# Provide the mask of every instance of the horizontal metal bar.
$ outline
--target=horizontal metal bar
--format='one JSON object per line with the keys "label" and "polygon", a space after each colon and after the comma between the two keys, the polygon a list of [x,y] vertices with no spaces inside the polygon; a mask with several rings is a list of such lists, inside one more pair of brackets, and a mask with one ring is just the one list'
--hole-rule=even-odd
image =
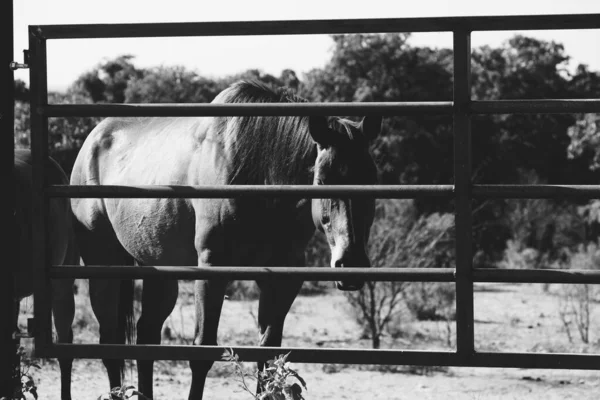
{"label": "horizontal metal bar", "polygon": [[271,277],[276,279],[333,281],[342,279],[359,277],[371,281],[439,282],[454,282],[454,269],[448,268],[433,268],[425,269],[403,268],[349,268],[341,269],[310,267],[289,267],[267,266],[254,267],[238,266],[201,267],[167,266],[98,266],[61,266],[57,265],[51,267],[49,273],[51,278],[59,279],[66,278],[80,278],[84,279],[97,278],[133,279],[152,278],[163,278],[187,280],[204,279],[256,280]]}
{"label": "horizontal metal bar", "polygon": [[505,114],[528,113],[600,113],[600,99],[579,99],[575,100],[569,99],[554,99],[550,100],[534,99],[529,100],[505,100],[483,101],[472,101],[469,106],[469,112],[473,114]]}
{"label": "horizontal metal bar", "polygon": [[[70,104],[44,105],[37,108],[38,113],[48,117],[91,116],[101,117],[116,116],[140,116],[155,117],[178,116],[227,116],[236,115],[240,116],[257,115],[283,116],[292,115],[304,116],[311,115],[340,115],[347,116],[378,115],[389,116],[412,115],[447,115],[452,113],[454,103],[447,101],[437,102],[400,102],[342,103],[338,102],[324,103],[257,103],[223,104],[202,103],[196,104]],[[547,100],[533,99],[531,100],[511,100],[473,101],[469,103],[467,111],[472,114],[554,113],[600,113],[600,99],[583,99],[575,100],[563,99]]]}
{"label": "horizontal metal bar", "polygon": [[[557,369],[585,369],[596,370],[600,369],[600,355],[594,354],[546,353],[496,353],[482,352],[468,355],[468,357],[460,356],[454,352],[409,350],[320,348],[237,346],[232,348],[241,361],[265,361],[291,351],[288,361],[302,363],[363,364],[390,365],[419,365],[440,366],[522,368]],[[161,360],[195,360],[199,359],[221,361],[223,352],[231,346],[138,345],[76,344],[54,344],[47,347],[36,349],[36,357],[45,357],[52,358],[65,357],[69,358]]]}
{"label": "horizontal metal bar", "polygon": [[523,283],[541,283],[600,284],[600,270],[576,270],[540,269],[492,269],[476,268],[473,273],[475,282],[500,282]]}
{"label": "horizontal metal bar", "polygon": [[[76,278],[86,279],[93,278],[133,279],[154,278],[164,278],[184,280],[206,279],[254,280],[270,277],[278,279],[331,281],[359,277],[369,281],[435,282],[455,282],[455,270],[451,268],[358,268],[336,269],[312,267],[244,266],[203,267],[191,266],[133,266],[97,265],[89,266],[55,265],[50,268],[49,275],[53,279]],[[518,269],[496,269],[474,268],[473,273],[475,282],[545,283],[574,284],[600,284],[600,270]]]}
{"label": "horizontal metal bar", "polygon": [[535,185],[473,185],[472,192],[473,197],[486,198],[503,198],[526,199],[557,198],[600,198],[600,185],[546,185],[539,184]]}
{"label": "horizontal metal bar", "polygon": [[476,352],[465,365],[458,365],[462,366],[509,368],[548,369],[600,370],[600,354],[553,353],[528,353]]}
{"label": "horizontal metal bar", "polygon": [[[235,353],[239,355],[241,361],[250,361],[267,360],[291,351],[287,361],[307,363],[342,363],[365,364],[409,364],[421,362],[427,365],[446,365],[456,358],[453,352],[386,350],[348,349],[312,348],[285,348],[250,346],[233,347]],[[89,358],[96,359],[106,358],[119,359],[189,360],[196,359],[222,360],[221,356],[228,347],[224,346],[147,345],[116,345],[94,344],[55,344],[47,348],[40,349],[43,355],[38,354],[36,348],[36,357],[57,357],[60,353],[61,357]]]}
{"label": "horizontal metal bar", "polygon": [[156,185],[128,186],[108,185],[104,186],[84,185],[55,185],[47,187],[46,192],[49,197],[90,198],[94,197],[99,198],[231,198],[243,196],[262,197],[289,197],[312,198],[327,198],[335,196],[367,196],[379,198],[449,197],[453,194],[453,185],[318,185],[234,185],[212,186],[160,186]]}
{"label": "horizontal metal bar", "polygon": [[37,108],[38,113],[48,117],[89,116],[105,117],[112,116],[141,116],[154,117],[177,116],[247,116],[258,115],[281,116],[295,115],[300,116],[314,115],[333,116],[346,116],[381,115],[385,116],[429,114],[450,114],[452,110],[452,101],[440,102],[372,102],[358,103],[342,102],[320,103],[256,103],[222,104],[205,103],[191,104],[76,104],[44,105]]}
{"label": "horizontal metal bar", "polygon": [[273,35],[322,34],[373,33],[396,32],[428,32],[451,31],[459,29],[474,31],[513,30],[578,29],[600,29],[600,14],[570,14],[568,15],[536,15],[467,17],[401,18],[361,19],[299,20],[275,21],[230,21],[187,23],[154,23],[120,24],[66,25],[50,25],[30,26],[30,30],[47,39],[115,38],[122,37],[222,36]]}
{"label": "horizontal metal bar", "polygon": [[[46,194],[51,197],[88,198],[94,197],[101,198],[230,198],[247,196],[256,197],[291,197],[314,198],[341,196],[360,196],[380,198],[394,198],[398,199],[424,197],[451,197],[454,190],[453,185],[339,185],[335,186],[295,185],[239,185],[217,186],[184,186],[176,185],[170,186],[150,185],[130,186],[108,185],[53,185],[46,188]],[[600,185],[543,185],[472,185],[472,197],[485,198],[600,198]]]}

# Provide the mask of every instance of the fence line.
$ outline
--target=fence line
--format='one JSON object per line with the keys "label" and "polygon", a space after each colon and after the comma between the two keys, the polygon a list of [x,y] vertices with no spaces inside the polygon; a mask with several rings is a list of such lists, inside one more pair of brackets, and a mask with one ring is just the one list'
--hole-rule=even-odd
{"label": "fence line", "polygon": [[[240,116],[263,115],[278,116],[295,115],[299,116],[316,115],[333,116],[337,115],[352,116],[374,115],[391,116],[414,115],[451,115],[454,108],[453,102],[439,102],[397,102],[383,103],[379,102],[359,103],[338,102],[324,103],[222,104],[108,104],[86,105],[50,105],[38,107],[38,112],[47,117],[88,116],[104,117],[113,116],[226,116],[235,115]],[[600,113],[600,99],[559,99],[551,100],[534,99],[526,100],[469,101],[465,106],[466,112],[470,114],[546,113]]]}
{"label": "fence line", "polygon": [[394,18],[370,19],[354,19],[269,21],[235,22],[163,23],[117,24],[65,25],[49,25],[33,27],[34,33],[42,39],[126,38],[139,37],[225,36],[291,35],[413,32],[450,32],[458,30],[469,31],[524,30],[595,29],[600,29],[600,21],[597,14],[570,14],[562,15],[489,16],[473,17]]}
{"label": "fence line", "polygon": [[[600,99],[548,99],[471,101],[471,50],[470,37],[472,31],[553,29],[600,29],[600,14],[531,16],[282,21],[92,25],[60,25],[30,26],[32,151],[34,160],[34,234],[36,275],[35,282],[36,354],[49,357],[68,356],[89,358],[206,359],[219,360],[225,346],[192,346],[78,345],[53,344],[51,340],[49,287],[50,279],[86,277],[139,278],[146,276],[169,276],[187,280],[208,277],[251,279],[269,277],[281,279],[332,279],[360,274],[373,280],[393,280],[455,282],[457,297],[457,352],[441,352],[386,350],[328,349],[235,347],[241,359],[247,361],[265,360],[283,351],[292,350],[291,360],[302,362],[478,366],[497,367],[600,369],[600,355],[575,354],[503,353],[476,352],[474,348],[473,282],[490,282],[600,283],[600,273],[592,271],[510,270],[472,269],[472,237],[471,202],[473,198],[515,198],[600,197],[600,185],[473,185],[471,181],[471,116],[475,114],[600,112]],[[46,247],[46,208],[49,197],[117,197],[124,198],[181,197],[293,196],[313,197],[335,195],[364,196],[392,198],[445,197],[454,201],[456,219],[456,269],[428,269],[324,270],[307,268],[229,267],[206,269],[194,267],[169,267],[117,268],[113,266],[49,266]],[[227,187],[149,186],[47,186],[42,168],[48,151],[48,118],[70,116],[190,116],[257,115],[404,115],[409,114],[453,115],[454,125],[454,185],[419,185],[318,187],[296,186],[231,186]],[[198,36],[321,34],[405,32],[450,31],[453,35],[454,61],[454,92],[452,101],[427,102],[359,103],[247,104],[223,105],[201,104],[146,104],[48,105],[46,41],[50,39]]]}

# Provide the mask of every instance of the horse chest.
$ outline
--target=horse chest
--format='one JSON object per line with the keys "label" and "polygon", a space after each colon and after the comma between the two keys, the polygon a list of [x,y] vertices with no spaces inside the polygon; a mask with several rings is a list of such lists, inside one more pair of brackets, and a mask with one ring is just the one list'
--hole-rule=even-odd
{"label": "horse chest", "polygon": [[308,215],[311,210],[302,208],[295,210],[266,207],[254,207],[252,215],[248,214],[232,223],[224,225],[225,231],[224,235],[227,239],[227,246],[237,259],[232,262],[237,265],[272,265],[280,263],[290,258],[295,259],[304,252],[307,243],[314,231],[314,227]]}

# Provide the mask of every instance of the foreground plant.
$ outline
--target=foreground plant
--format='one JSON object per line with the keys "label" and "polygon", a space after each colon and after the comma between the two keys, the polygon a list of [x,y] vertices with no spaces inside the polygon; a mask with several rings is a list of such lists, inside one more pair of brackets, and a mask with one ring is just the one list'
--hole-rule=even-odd
{"label": "foreground plant", "polygon": [[134,386],[125,384],[124,386],[114,388],[108,393],[102,395],[96,400],[123,400],[131,398],[136,395],[138,400],[151,400],[140,392],[136,390]]}
{"label": "foreground plant", "polygon": [[13,383],[13,394],[10,398],[4,397],[0,398],[0,400],[38,400],[37,388],[30,372],[32,368],[40,369],[41,368],[34,359],[30,358],[26,350],[23,346],[19,346],[15,355],[15,367],[13,371],[12,381]]}
{"label": "foreground plant", "polygon": [[[267,361],[263,371],[258,371],[254,374],[249,374],[244,371],[238,355],[234,353],[233,349],[229,349],[224,352],[222,356],[223,360],[233,363],[236,372],[239,377],[239,381],[243,389],[251,395],[256,400],[304,400],[302,393],[302,389],[307,390],[306,383],[302,377],[294,370],[290,368],[290,364],[287,360],[290,352],[284,355],[280,355],[272,360]],[[247,379],[257,381],[258,385],[264,389],[261,393],[255,394],[249,387],[247,383]]]}

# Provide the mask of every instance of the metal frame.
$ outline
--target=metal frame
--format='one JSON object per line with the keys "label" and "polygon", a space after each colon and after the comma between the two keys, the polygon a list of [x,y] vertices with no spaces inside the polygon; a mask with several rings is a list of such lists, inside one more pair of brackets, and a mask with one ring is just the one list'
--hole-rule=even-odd
{"label": "metal frame", "polygon": [[[180,279],[202,279],[209,278],[252,279],[268,276],[280,279],[312,279],[331,280],[358,275],[369,280],[389,280],[455,282],[457,293],[457,351],[360,350],[351,349],[235,347],[242,361],[264,360],[286,351],[293,351],[289,359],[299,362],[374,364],[399,364],[498,367],[600,369],[600,355],[578,354],[512,353],[477,352],[474,348],[473,282],[515,282],[600,283],[600,273],[595,271],[504,270],[472,269],[472,239],[471,202],[473,198],[501,198],[600,197],[600,186],[562,185],[473,185],[471,181],[471,116],[475,114],[600,112],[600,99],[564,100],[557,99],[481,101],[471,101],[470,78],[471,54],[470,36],[472,31],[551,29],[600,29],[600,14],[575,15],[336,20],[91,25],[50,25],[29,27],[31,60],[32,117],[35,185],[36,189],[35,237],[37,270],[35,295],[36,353],[49,357],[160,359],[205,359],[220,360],[224,346],[53,345],[50,335],[49,280],[70,277],[140,278],[148,276],[167,276]],[[49,197],[212,197],[267,196],[319,197],[336,195],[358,195],[382,198],[446,197],[456,203],[456,269],[380,269],[330,270],[313,268],[229,267],[219,268],[169,267],[49,266],[45,246],[46,208]],[[47,153],[47,122],[49,117],[70,116],[209,116],[232,115],[312,115],[370,115],[449,114],[454,118],[454,185],[370,186],[315,187],[311,186],[229,186],[225,187],[139,186],[134,187],[96,186],[46,186],[42,161]],[[46,40],[52,39],[138,37],[325,34],[399,32],[421,32],[448,31],[453,32],[454,62],[454,97],[452,102],[261,104],[167,104],[49,105],[47,95]]]}
{"label": "metal frame", "polygon": [[13,392],[12,372],[14,365],[15,343],[12,337],[13,325],[6,322],[13,320],[14,284],[13,268],[16,264],[15,240],[14,234],[11,230],[11,221],[13,217],[14,203],[14,107],[14,74],[13,69],[9,67],[13,61],[14,40],[13,5],[13,0],[5,2],[4,10],[0,17],[0,68],[0,122],[0,171],[6,171],[3,175],[4,183],[8,189],[4,196],[1,196],[0,225],[3,231],[2,250],[5,265],[0,268],[0,322],[0,375],[0,396],[11,396]]}

